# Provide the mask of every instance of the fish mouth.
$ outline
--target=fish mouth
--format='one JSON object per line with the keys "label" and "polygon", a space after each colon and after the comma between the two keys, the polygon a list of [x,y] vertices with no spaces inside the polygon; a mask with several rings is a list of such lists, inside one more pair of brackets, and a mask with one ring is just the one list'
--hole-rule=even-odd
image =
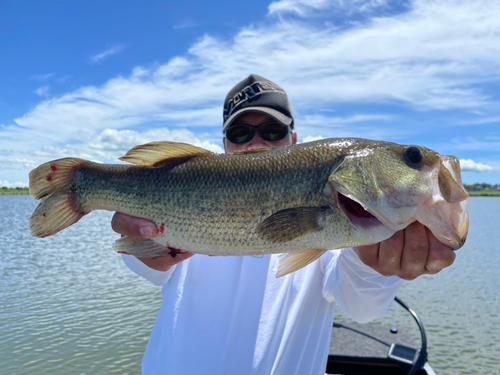
{"label": "fish mouth", "polygon": [[453,156],[441,156],[440,160],[429,180],[429,185],[432,192],[432,199],[425,204],[420,206],[415,215],[415,219],[427,227],[440,242],[455,250],[461,248],[464,244],[467,237],[469,225],[469,220],[467,208],[468,194],[463,185],[461,179],[461,174],[459,160]]}
{"label": "fish mouth", "polygon": [[378,226],[383,224],[380,220],[364,208],[361,204],[354,200],[344,195],[337,191],[337,201],[339,206],[352,224],[356,226],[369,227]]}

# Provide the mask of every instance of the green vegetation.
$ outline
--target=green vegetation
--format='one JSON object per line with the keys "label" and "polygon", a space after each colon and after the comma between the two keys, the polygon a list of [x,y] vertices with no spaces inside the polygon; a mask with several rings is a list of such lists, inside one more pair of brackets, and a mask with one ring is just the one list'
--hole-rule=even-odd
{"label": "green vegetation", "polygon": [[472,191],[491,190],[500,190],[500,186],[499,184],[491,185],[493,184],[483,183],[474,183],[474,184],[467,185],[469,184],[464,184],[464,188],[465,187],[467,191]]}
{"label": "green vegetation", "polygon": [[1,187],[0,190],[0,195],[14,195],[29,194],[29,190],[27,187],[23,188],[19,187],[13,188]]}
{"label": "green vegetation", "polygon": [[500,185],[498,184],[493,185],[485,183],[477,183],[469,185],[465,184],[464,185],[470,196],[500,196]]}
{"label": "green vegetation", "polygon": [[500,191],[498,190],[483,190],[481,191],[468,191],[470,197],[471,196],[500,196]]}

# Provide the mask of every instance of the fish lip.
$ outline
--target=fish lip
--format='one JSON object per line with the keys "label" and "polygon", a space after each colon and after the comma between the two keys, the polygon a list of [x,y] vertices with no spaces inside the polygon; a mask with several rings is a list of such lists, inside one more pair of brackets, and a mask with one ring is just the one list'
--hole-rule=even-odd
{"label": "fish lip", "polygon": [[[383,222],[363,207],[360,203],[353,199],[348,197],[340,192],[336,191],[336,198],[338,206],[346,216],[349,221],[354,227],[359,226],[366,228],[367,227],[384,226]],[[353,209],[354,205],[358,206],[357,209],[361,208],[365,214],[361,215],[357,215]]]}
{"label": "fish lip", "polygon": [[467,238],[467,234],[460,238],[459,241],[455,244],[451,244],[450,247],[454,250],[458,250],[463,247],[463,246],[465,243]]}

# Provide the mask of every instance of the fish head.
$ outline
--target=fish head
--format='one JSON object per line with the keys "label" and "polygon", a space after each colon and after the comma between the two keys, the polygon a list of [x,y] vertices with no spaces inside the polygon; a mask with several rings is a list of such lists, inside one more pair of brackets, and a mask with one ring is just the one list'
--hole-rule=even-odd
{"label": "fish head", "polygon": [[392,231],[402,230],[414,221],[418,221],[427,227],[439,241],[454,249],[458,249],[464,244],[468,230],[468,221],[467,204],[468,194],[462,184],[458,159],[453,156],[443,156],[425,147],[413,145],[400,145],[395,143],[366,141],[354,144],[345,155],[342,161],[335,166],[329,178],[329,190],[337,193],[335,199],[337,206],[341,207],[352,222],[362,223],[363,210],[375,218]]}

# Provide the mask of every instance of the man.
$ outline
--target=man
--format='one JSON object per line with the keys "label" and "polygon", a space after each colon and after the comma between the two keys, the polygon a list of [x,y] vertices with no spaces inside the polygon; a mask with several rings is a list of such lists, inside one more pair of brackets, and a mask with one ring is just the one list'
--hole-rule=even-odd
{"label": "man", "polygon": [[[234,257],[213,257],[190,254],[139,259],[123,254],[124,262],[135,272],[157,285],[163,285],[162,302],[142,363],[143,374],[324,374],[335,307],[339,306],[347,315],[359,322],[366,322],[384,316],[404,279],[411,280],[423,274],[433,274],[452,264],[455,257],[454,251],[443,245],[422,224],[414,223],[388,240],[373,245],[327,252],[320,259],[289,275],[276,279],[274,268],[278,261],[277,255]],[[295,144],[297,140],[290,105],[284,90],[274,83],[256,75],[250,75],[228,93],[224,106],[223,142],[226,153]],[[151,238],[157,234],[157,227],[149,221],[116,213],[111,223],[116,232],[132,237]]]}

